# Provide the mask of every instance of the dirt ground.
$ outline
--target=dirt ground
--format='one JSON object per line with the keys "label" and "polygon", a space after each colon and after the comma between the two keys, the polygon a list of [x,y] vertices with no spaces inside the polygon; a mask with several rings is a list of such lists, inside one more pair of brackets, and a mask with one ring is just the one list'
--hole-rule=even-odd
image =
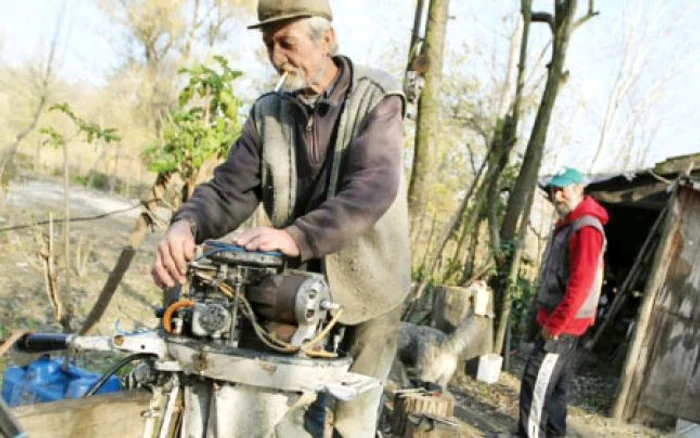
{"label": "dirt ground", "polygon": [[[513,369],[501,373],[499,381],[492,385],[482,383],[467,375],[460,375],[455,378],[450,389],[456,399],[455,415],[463,421],[467,436],[489,437],[514,431],[517,427],[520,378],[526,357],[514,353],[511,360]],[[661,431],[638,425],[625,424],[606,417],[606,413],[610,410],[615,392],[616,380],[610,376],[603,376],[599,369],[582,364],[572,384],[572,399],[569,405],[569,411],[567,437],[650,437],[673,436],[669,431]]]}
{"label": "dirt ground", "polygon": [[[14,231],[0,231],[0,298],[3,304],[0,308],[0,338],[5,338],[12,330],[59,331],[61,327],[55,322],[44,284],[42,263],[39,255],[42,232],[46,232],[47,225]],[[138,208],[96,220],[79,221],[71,224],[72,251],[79,249],[88,256],[81,261],[71,258],[73,270],[71,279],[77,326],[86,315],[116,260],[138,214]],[[517,354],[512,357],[512,371],[503,372],[497,384],[487,385],[464,375],[455,377],[450,388],[456,399],[456,416],[462,421],[465,436],[492,436],[513,430],[517,419],[519,378],[524,358]],[[616,381],[609,375],[602,375],[598,366],[582,366],[574,383],[569,425],[569,437],[646,437],[673,436],[668,432],[619,423],[605,417],[613,398]],[[97,328],[97,333],[113,333],[117,321],[121,329],[130,330],[142,327],[154,327],[157,323],[151,306],[160,301],[160,292],[151,281],[149,272],[153,251],[163,231],[158,230],[150,234],[139,250],[111,305]],[[50,212],[55,217],[62,217],[63,194],[60,185],[54,182],[29,180],[22,182],[13,182],[7,195],[0,203],[0,229],[47,219]],[[74,186],[71,190],[72,217],[92,216],[125,209],[137,204],[137,200],[124,199]],[[54,244],[58,253],[62,252],[61,226],[56,225]],[[3,372],[7,364],[6,357],[0,367]],[[59,254],[58,266],[64,266]],[[105,356],[105,364],[112,360]]]}
{"label": "dirt ground", "polygon": [[[12,331],[18,329],[58,332],[60,327],[55,320],[44,282],[44,264],[40,256],[43,236],[48,234],[48,224],[14,231],[0,231],[0,295],[3,304],[0,308],[0,338],[4,338]],[[71,244],[71,287],[75,318],[73,327],[80,327],[115,263],[139,213],[137,208],[99,219],[72,222],[70,226]],[[160,231],[148,235],[138,252],[106,313],[93,334],[113,334],[116,324],[125,331],[154,326],[157,322],[151,306],[159,302],[161,293],[152,282],[149,272],[153,251],[160,237]],[[34,180],[28,180],[22,183],[14,182],[6,196],[0,202],[0,229],[47,220],[50,214],[55,218],[63,217],[63,191],[59,183]],[[71,187],[71,217],[89,217],[126,209],[137,204],[136,200],[123,199],[78,187]],[[56,254],[56,266],[62,281],[64,268],[62,224],[54,224],[54,250]],[[91,357],[89,361],[101,362],[98,357]],[[110,357],[104,357],[105,364],[111,361]]]}

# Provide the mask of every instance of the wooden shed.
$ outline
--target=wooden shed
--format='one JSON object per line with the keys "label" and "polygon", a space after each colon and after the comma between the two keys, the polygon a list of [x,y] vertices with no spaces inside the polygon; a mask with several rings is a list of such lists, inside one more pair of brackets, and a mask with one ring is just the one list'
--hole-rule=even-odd
{"label": "wooden shed", "polygon": [[624,358],[612,413],[613,417],[634,422],[656,422],[659,418],[680,419],[700,423],[700,153],[671,159],[649,169],[626,175],[611,176],[594,180],[587,188],[588,193],[601,202],[611,213],[611,220],[606,229],[608,240],[608,277],[614,291],[588,342],[588,348],[603,340],[609,341],[612,328],[626,312],[630,319],[624,345]]}

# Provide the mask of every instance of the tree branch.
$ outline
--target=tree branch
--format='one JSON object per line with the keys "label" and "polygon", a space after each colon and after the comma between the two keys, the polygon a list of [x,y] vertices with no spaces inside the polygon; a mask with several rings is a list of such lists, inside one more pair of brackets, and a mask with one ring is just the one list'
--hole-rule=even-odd
{"label": "tree branch", "polygon": [[575,21],[572,25],[571,32],[573,33],[576,29],[589,20],[594,17],[600,14],[600,12],[595,10],[594,4],[594,0],[589,0],[588,5],[588,10],[586,14],[582,17]]}
{"label": "tree branch", "polygon": [[554,19],[551,13],[545,12],[531,12],[531,22],[543,22],[548,24],[553,34],[554,32]]}

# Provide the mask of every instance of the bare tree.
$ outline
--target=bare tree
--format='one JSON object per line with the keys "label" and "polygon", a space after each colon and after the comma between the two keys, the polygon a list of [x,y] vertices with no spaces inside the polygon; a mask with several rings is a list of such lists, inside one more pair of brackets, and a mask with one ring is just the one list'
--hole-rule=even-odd
{"label": "bare tree", "polygon": [[65,10],[65,3],[63,3],[58,17],[56,22],[56,26],[49,47],[48,52],[45,59],[41,60],[38,66],[30,68],[30,72],[32,85],[31,92],[32,94],[31,99],[35,101],[30,117],[29,122],[16,135],[13,141],[5,146],[0,157],[0,190],[8,184],[9,179],[8,172],[14,165],[14,158],[21,143],[28,135],[35,131],[39,120],[50,101],[51,91],[55,81],[55,64]]}
{"label": "bare tree", "polygon": [[178,87],[176,71],[181,67],[189,64],[195,59],[201,59],[210,54],[215,44],[220,42],[226,33],[226,24],[240,16],[242,10],[251,9],[254,0],[100,0],[100,5],[111,20],[119,25],[123,31],[123,39],[115,43],[127,48],[125,70],[136,73],[143,78],[138,89],[134,91],[140,102],[141,120],[154,130],[155,138],[159,137],[162,124],[168,110],[174,106]]}
{"label": "bare tree", "polygon": [[[452,119],[461,121],[466,127],[479,133],[488,147],[486,155],[477,169],[473,159],[473,152],[470,153],[474,175],[469,186],[440,236],[435,251],[431,254],[426,249],[423,266],[425,273],[415,289],[412,299],[415,301],[421,298],[450,240],[457,236],[458,240],[456,254],[460,254],[466,235],[466,231],[476,230],[472,238],[475,242],[478,231],[477,222],[482,204],[485,200],[489,181],[497,180],[502,168],[497,165],[502,155],[509,156],[509,151],[502,146],[503,136],[503,122],[509,114],[511,102],[511,91],[517,76],[518,85],[515,99],[518,103],[513,104],[514,111],[519,112],[522,87],[523,74],[517,70],[519,41],[523,38],[523,25],[519,21],[512,34],[507,67],[498,98],[498,114],[494,132],[486,132],[487,117],[474,115],[464,116],[461,113],[463,109],[460,101],[453,110]],[[404,317],[410,317],[411,306]],[[515,129],[516,125],[510,125],[508,130]],[[514,136],[506,135],[513,138],[510,147],[514,144]],[[525,37],[522,44],[528,45]]]}
{"label": "bare tree", "polygon": [[[554,14],[543,12],[531,12],[532,21],[544,22],[549,25],[553,33],[552,52],[546,84],[536,116],[523,161],[516,182],[510,195],[500,231],[501,242],[508,243],[511,248],[518,248],[527,226],[517,226],[523,221],[527,221],[537,183],[538,175],[542,160],[550,120],[559,89],[568,76],[568,72],[563,71],[569,41],[574,30],[597,14],[593,0],[589,1],[588,12],[578,20],[574,20],[577,4],[577,0],[556,0],[554,4]],[[518,251],[510,251],[506,256],[497,258],[499,265],[499,275],[501,279],[497,292],[499,320],[494,347],[494,351],[500,353],[503,348],[503,341],[510,313],[509,273],[513,272],[517,273],[518,266],[511,266]],[[531,7],[530,0],[522,0],[523,7]],[[520,233],[516,234],[519,228]]]}
{"label": "bare tree", "polygon": [[[649,118],[649,113],[669,91],[668,83],[683,70],[689,59],[682,48],[665,63],[665,68],[659,71],[648,68],[653,57],[668,51],[668,45],[660,46],[660,42],[666,40],[660,37],[672,31],[682,17],[686,8],[677,8],[676,15],[662,20],[662,15],[670,13],[664,2],[646,2],[642,4],[626,3],[623,12],[625,19],[622,30],[623,36],[621,55],[613,84],[608,97],[597,146],[588,171],[592,172],[601,165],[600,160],[604,153],[613,154],[614,159],[605,160],[609,171],[611,166],[617,166],[619,171],[644,162],[632,159],[634,155],[643,159],[653,137],[660,118]],[[634,153],[635,146],[640,150]]]}
{"label": "bare tree", "polygon": [[[419,99],[418,106],[418,113],[412,170],[409,186],[408,195],[409,213],[414,220],[424,211],[425,201],[433,177],[435,161],[436,144],[440,130],[440,90],[443,71],[443,57],[449,6],[449,0],[431,0],[428,12],[428,18],[424,48],[427,65],[425,76],[425,87]],[[416,228],[415,221],[411,227]]]}

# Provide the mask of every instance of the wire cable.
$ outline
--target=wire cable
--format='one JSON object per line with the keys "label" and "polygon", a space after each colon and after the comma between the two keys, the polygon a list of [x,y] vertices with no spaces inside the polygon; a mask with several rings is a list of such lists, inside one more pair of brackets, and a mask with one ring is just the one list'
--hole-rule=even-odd
{"label": "wire cable", "polygon": [[[93,216],[87,216],[70,218],[68,222],[75,222],[95,220],[122,213],[139,208],[147,204],[158,200],[151,200],[147,201],[143,201],[130,207],[109,212]],[[45,225],[53,222],[54,224],[67,222],[66,221],[65,219],[56,219],[52,220],[47,220],[35,222],[31,224],[26,224],[14,226],[0,228],[0,233],[9,231],[13,231],[35,227],[41,225]]]}
{"label": "wire cable", "polygon": [[153,357],[157,356],[152,353],[138,353],[122,359],[115,364],[103,374],[81,398],[85,398],[94,395],[107,381],[107,380],[123,367],[134,361]]}
{"label": "wire cable", "polygon": [[[327,336],[331,330],[338,322],[343,311],[341,307],[333,316],[329,322],[313,339],[298,346],[288,343],[277,338],[274,334],[267,331],[258,321],[251,305],[244,295],[236,293],[230,284],[216,282],[217,289],[224,295],[233,300],[237,299],[243,314],[251,323],[254,333],[262,343],[274,351],[291,354],[300,352],[310,357],[329,358],[337,357],[337,353],[312,349]],[[208,241],[207,246],[215,248],[194,259],[197,261],[215,254],[223,252],[248,252],[244,247],[217,241]],[[215,284],[215,280],[212,274],[194,271],[194,275],[211,284]],[[261,252],[261,254],[278,257],[283,256],[280,252],[274,251],[270,252]],[[176,305],[174,304],[169,307],[170,313],[181,307],[188,307],[184,304]],[[169,332],[169,317],[167,330]],[[187,304],[193,304],[189,300]],[[164,327],[166,318],[164,317]]]}

